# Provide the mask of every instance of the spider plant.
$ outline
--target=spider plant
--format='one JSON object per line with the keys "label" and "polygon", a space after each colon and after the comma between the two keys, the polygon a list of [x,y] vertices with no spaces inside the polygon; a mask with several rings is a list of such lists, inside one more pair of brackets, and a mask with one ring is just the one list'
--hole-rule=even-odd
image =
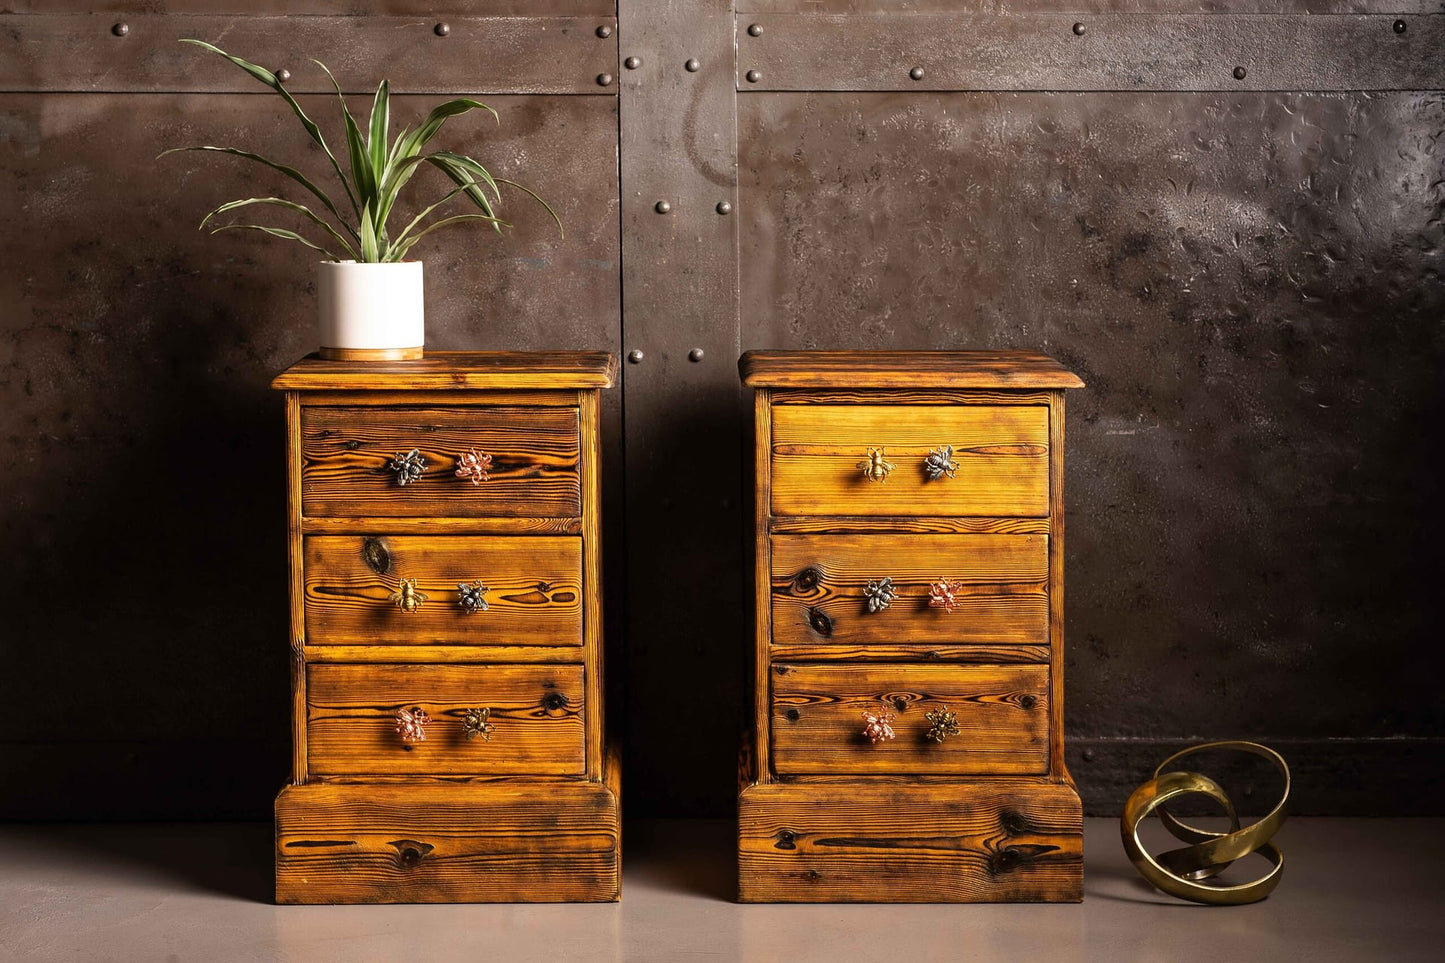
{"label": "spider plant", "polygon": [[[207,214],[199,226],[213,234],[230,229],[250,229],[301,243],[334,261],[351,260],[370,263],[403,261],[415,245],[430,233],[465,221],[483,221],[499,232],[511,224],[497,216],[501,184],[518,190],[538,201],[562,230],[561,222],[550,205],[528,187],[493,175],[471,157],[447,151],[426,151],[448,118],[477,109],[488,111],[499,122],[495,109],[471,99],[455,99],[436,106],[416,129],[404,128],[390,138],[389,81],[382,80],[375,93],[365,135],[349,108],[339,85],[325,64],[313,60],[330,78],[340,100],[345,132],[347,162],[344,168],[319,129],[273,72],[198,39],[183,39],[232,62],[281,96],[328,160],[346,195],[339,203],[300,170],[235,147],[201,146],[173,148],[159,156],[184,151],[204,151],[232,155],[264,165],[292,180],[318,201],[331,221],[306,205],[283,197],[252,197],[226,202]],[[401,192],[423,163],[439,169],[456,187],[415,215],[393,236],[388,223]],[[258,205],[278,207],[303,216],[325,235],[315,240],[281,227],[250,223],[218,223],[213,220],[229,212]],[[431,217],[448,203],[463,195],[480,212]]]}

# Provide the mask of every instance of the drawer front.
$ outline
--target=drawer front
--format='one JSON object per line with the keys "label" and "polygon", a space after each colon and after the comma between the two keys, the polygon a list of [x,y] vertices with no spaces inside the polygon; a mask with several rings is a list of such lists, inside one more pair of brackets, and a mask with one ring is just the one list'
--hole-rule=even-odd
{"label": "drawer front", "polygon": [[[577,408],[484,407],[428,408],[340,407],[305,407],[301,415],[301,474],[303,515],[310,517],[481,517],[486,516],[575,517],[580,515],[579,440]],[[472,451],[490,460],[485,479],[457,476],[457,470]],[[420,476],[406,478],[391,468],[394,459],[415,449],[422,464]]]}
{"label": "drawer front", "polygon": [[[771,537],[772,637],[776,644],[947,644],[954,643],[1048,644],[1048,536],[1039,534],[865,535],[776,535]],[[891,578],[892,601],[869,612],[870,581],[876,586],[875,597],[887,597],[883,580]],[[944,582],[953,607],[932,603],[931,588]]]}
{"label": "drawer front", "polygon": [[[774,664],[771,674],[773,767],[778,774],[1034,774],[1048,771],[1049,678],[1047,666],[862,664],[848,665]],[[864,734],[864,713],[891,713],[894,737],[874,743]],[[926,736],[933,724],[926,714],[943,710],[953,712],[959,732],[936,743]]]}
{"label": "drawer front", "polygon": [[[313,664],[307,668],[307,739],[309,772],[319,776],[362,775],[419,775],[472,776],[516,774],[577,775],[584,774],[584,673],[581,665],[395,665]],[[428,719],[422,741],[405,742],[397,731],[398,712],[420,707]],[[488,738],[466,736],[463,722],[470,709],[487,709]]]}
{"label": "drawer front", "polygon": [[[314,536],[304,538],[305,624],[309,645],[347,644],[392,645],[444,644],[578,646],[583,642],[581,538],[567,536]],[[476,597],[476,580],[487,589],[480,595],[485,608],[463,606],[461,583]]]}
{"label": "drawer front", "polygon": [[[1041,517],[1049,514],[1049,426],[1046,406],[897,405],[774,405],[772,411],[771,508],[776,515],[1019,516]],[[925,464],[931,451],[951,445],[954,475],[931,478]],[[881,460],[892,467],[880,480],[869,479],[861,466],[870,460],[870,449],[881,451]]]}

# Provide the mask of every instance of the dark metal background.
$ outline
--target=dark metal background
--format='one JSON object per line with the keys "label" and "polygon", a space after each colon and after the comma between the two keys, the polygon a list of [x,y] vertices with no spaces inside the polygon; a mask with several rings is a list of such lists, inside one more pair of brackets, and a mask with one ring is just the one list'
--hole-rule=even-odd
{"label": "dark metal background", "polygon": [[[1445,701],[1433,682],[1444,662],[1428,620],[1441,527],[1431,452],[1441,444],[1441,363],[1445,358],[1445,96],[1394,88],[1443,86],[1439,2],[1096,0],[1058,9],[1048,0],[749,0],[738,18],[719,0],[284,3],[148,2],[144,18],[115,3],[8,3],[0,27],[0,537],[0,699],[10,718],[0,742],[0,817],[262,816],[286,769],[281,405],[267,380],[313,345],[310,258],[283,244],[193,230],[211,205],[281,187],[273,177],[222,158],[153,158],[165,146],[209,142],[265,145],[264,154],[309,157],[284,106],[173,37],[196,34],[294,73],[297,90],[320,89],[301,63],[317,55],[363,93],[382,64],[413,115],[447,92],[485,94],[503,121],[452,120],[445,139],[560,202],[566,240],[530,216],[506,240],[460,230],[426,250],[430,344],[436,347],[578,347],[643,352],[606,399],[609,687],[630,815],[731,812],[747,643],[737,351],[747,347],[1039,347],[1076,367],[1090,386],[1070,395],[1067,712],[1071,765],[1092,811],[1111,812],[1158,757],[1193,737],[1254,737],[1279,745],[1296,769],[1298,812],[1439,812]],[[334,122],[334,99],[308,95],[307,108]]]}

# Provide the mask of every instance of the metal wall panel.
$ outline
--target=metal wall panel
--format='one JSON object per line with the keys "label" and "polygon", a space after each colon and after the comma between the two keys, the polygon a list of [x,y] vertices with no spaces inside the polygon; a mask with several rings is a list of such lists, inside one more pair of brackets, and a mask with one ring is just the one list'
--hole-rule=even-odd
{"label": "metal wall panel", "polygon": [[627,506],[627,659],[611,668],[628,674],[625,776],[631,813],[727,813],[733,808],[737,746],[743,718],[744,623],[739,398],[735,361],[738,355],[733,24],[730,3],[710,0],[678,5],[663,0],[622,0],[620,11],[624,343],[631,360],[623,364]]}
{"label": "metal wall panel", "polygon": [[[450,18],[446,36],[439,36],[433,19],[366,17],[277,17],[127,16],[122,37],[112,14],[46,16],[0,15],[0,91],[266,91],[257,81],[211,54],[178,41],[182,38],[202,39],[276,71],[289,70],[288,89],[295,93],[332,91],[331,81],[312,59],[323,60],[347,92],[375,90],[379,70],[391,75],[396,91],[408,93],[527,93],[612,95],[613,89],[598,78],[615,70],[616,41],[596,35],[598,23],[612,25],[611,18]],[[64,70],[57,69],[56,58],[63,56]]]}
{"label": "metal wall panel", "polygon": [[1125,90],[1412,90],[1445,88],[1445,16],[1220,16],[1112,15],[1092,17],[1086,26],[1071,14],[1003,16],[956,14],[852,16],[746,14],[740,17],[739,88],[751,90]]}
{"label": "metal wall panel", "polygon": [[1403,758],[1394,740],[1415,740],[1412,773],[1436,785],[1445,698],[1434,681],[1440,659],[1428,618],[1435,587],[1429,547],[1441,538],[1439,479],[1421,459],[1444,441],[1440,373],[1445,362],[1445,180],[1445,98],[1438,94],[996,94],[797,93],[739,97],[742,339],[751,347],[910,348],[1039,347],[1076,369],[1089,385],[1069,397],[1068,712],[1072,767],[1094,811],[1114,811],[1144,760],[1193,735],[1287,740],[1298,760],[1301,807],[1318,811],[1360,803],[1335,773],[1387,779]]}
{"label": "metal wall panel", "polygon": [[[0,585],[0,698],[13,714],[0,748],[8,791],[0,793],[0,817],[158,817],[265,814],[286,767],[287,697],[282,399],[267,388],[270,377],[316,345],[313,256],[299,246],[238,231],[209,238],[195,229],[202,214],[223,200],[284,190],[284,180],[239,160],[187,154],[155,159],[164,147],[207,142],[264,145],[266,153],[318,170],[299,125],[273,95],[0,95],[0,264],[0,403],[0,534],[9,558]],[[451,119],[437,142],[474,155],[537,190],[555,204],[568,232],[561,241],[544,212],[517,196],[506,201],[518,227],[504,239],[470,225],[433,235],[425,250],[429,346],[437,348],[619,348],[616,100],[596,97],[495,97],[501,123],[476,115]],[[394,118],[415,124],[435,97],[396,97]],[[330,126],[336,115],[335,97],[307,96],[303,106]],[[613,397],[605,430],[617,462],[620,403]],[[424,173],[439,196],[450,184],[430,170]]]}

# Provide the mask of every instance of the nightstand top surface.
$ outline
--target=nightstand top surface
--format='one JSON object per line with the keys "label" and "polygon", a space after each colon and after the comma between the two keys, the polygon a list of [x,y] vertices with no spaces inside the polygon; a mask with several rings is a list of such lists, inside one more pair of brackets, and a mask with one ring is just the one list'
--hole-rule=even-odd
{"label": "nightstand top surface", "polygon": [[415,361],[380,361],[352,362],[324,360],[314,353],[302,359],[273,380],[272,387],[283,390],[335,390],[540,389],[584,389],[612,387],[617,371],[617,357],[602,351],[482,352],[459,352],[437,351]]}
{"label": "nightstand top surface", "polygon": [[1010,350],[968,350],[960,351],[749,351],[740,358],[739,367],[744,384],[753,387],[801,388],[867,388],[1046,389],[1083,387],[1083,381],[1049,356],[1034,352]]}

